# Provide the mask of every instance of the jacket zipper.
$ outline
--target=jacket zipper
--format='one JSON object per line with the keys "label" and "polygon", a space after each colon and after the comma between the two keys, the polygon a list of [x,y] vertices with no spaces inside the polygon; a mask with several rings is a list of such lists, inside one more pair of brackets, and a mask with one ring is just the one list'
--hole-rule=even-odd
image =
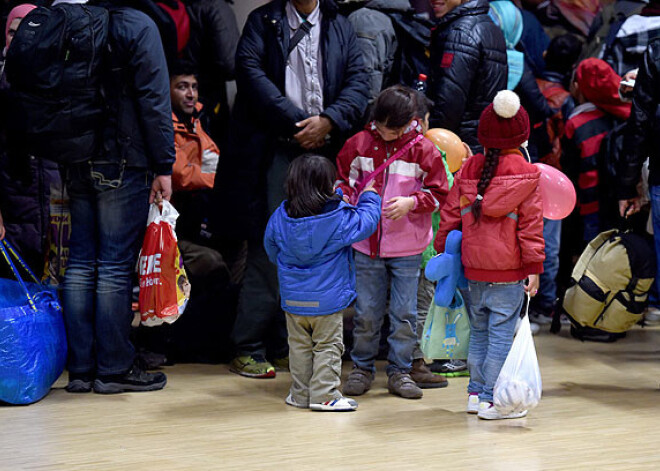
{"label": "jacket zipper", "polygon": [[[382,221],[382,215],[379,221],[379,229],[377,245],[377,251],[376,256],[380,256],[381,250],[381,243],[383,234]],[[389,165],[385,170],[385,174],[383,182],[382,192],[382,196],[385,197],[385,192],[389,177]],[[386,146],[386,160],[390,158],[391,153],[388,146]]]}

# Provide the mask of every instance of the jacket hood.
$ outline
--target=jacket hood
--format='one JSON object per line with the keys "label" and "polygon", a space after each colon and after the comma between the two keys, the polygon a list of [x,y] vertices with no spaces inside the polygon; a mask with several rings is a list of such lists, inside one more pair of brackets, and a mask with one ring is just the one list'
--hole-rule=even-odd
{"label": "jacket hood", "polygon": [[317,215],[303,218],[291,218],[286,212],[286,201],[276,210],[281,212],[280,227],[281,234],[287,242],[287,248],[285,256],[296,260],[297,264],[304,265],[317,257],[329,245],[333,239],[339,239],[343,221],[345,208],[354,207],[342,201],[335,210]]}
{"label": "jacket hood", "polygon": [[[537,189],[540,178],[540,169],[526,162],[522,156],[517,154],[503,154],[500,158],[497,174],[491,181],[484,195],[482,203],[482,213],[492,217],[502,217],[512,212]],[[466,197],[470,205],[476,200],[478,184],[485,157],[480,154],[468,160],[472,165],[465,169],[471,178],[464,178],[460,180],[462,198]]]}
{"label": "jacket hood", "polygon": [[605,112],[615,116],[620,119],[624,120],[629,117],[631,110],[631,104],[622,102],[618,92],[621,77],[615,72],[610,65],[601,59],[593,58],[589,58],[584,60],[578,65],[575,76],[581,92],[588,101],[592,103]]}
{"label": "jacket hood", "polygon": [[460,5],[438,20],[438,25],[442,25],[453,21],[458,18],[467,16],[478,15],[487,15],[489,11],[489,4],[487,0],[470,0],[467,2]]}

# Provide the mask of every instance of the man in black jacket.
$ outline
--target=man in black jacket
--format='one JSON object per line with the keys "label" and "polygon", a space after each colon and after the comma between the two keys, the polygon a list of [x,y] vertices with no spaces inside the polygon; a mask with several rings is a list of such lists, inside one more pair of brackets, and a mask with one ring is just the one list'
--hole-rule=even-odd
{"label": "man in black jacket", "polygon": [[492,21],[488,15],[489,5],[487,0],[430,0],[438,23],[431,38],[431,80],[428,95],[434,102],[430,122],[431,128],[443,128],[453,131],[475,152],[481,150],[477,137],[477,127],[480,114],[493,99],[497,92],[507,88],[507,58],[505,41],[501,31]]}
{"label": "man in black jacket", "polygon": [[244,29],[236,55],[237,95],[233,121],[226,152],[222,151],[215,186],[219,198],[216,231],[222,236],[248,240],[248,262],[232,336],[238,354],[232,363],[232,371],[248,377],[275,377],[274,367],[265,360],[267,336],[271,337],[270,356],[277,360],[287,356],[285,319],[280,307],[276,268],[267,260],[262,239],[268,216],[284,200],[284,182],[289,162],[311,149],[332,159],[362,115],[368,101],[368,81],[354,32],[347,19],[337,14],[337,8],[332,0],[275,0],[251,12]]}
{"label": "man in black jacket", "polygon": [[[660,266],[660,75],[660,38],[651,41],[643,56],[635,82],[632,109],[624,131],[623,152],[618,166],[619,196],[619,208],[621,216],[625,217],[639,211],[640,203],[637,191],[637,185],[640,180],[641,169],[645,160],[649,157],[649,173],[648,182],[652,211],[652,217],[656,254]],[[660,283],[660,277],[656,277],[656,288]]]}
{"label": "man in black jacket", "polygon": [[[68,358],[69,382],[66,391],[79,393],[92,391],[107,394],[128,391],[149,391],[164,388],[167,379],[163,373],[148,374],[134,365],[135,352],[129,338],[133,316],[131,308],[131,280],[146,224],[149,204],[158,194],[168,200],[171,193],[171,173],[175,155],[167,67],[157,27],[145,14],[130,8],[113,8],[110,19],[108,39],[110,46],[105,87],[108,121],[104,130],[103,149],[88,160],[63,167],[63,178],[69,194],[71,218],[70,257],[62,289],[62,297],[69,349]],[[65,0],[61,3],[81,3],[73,0]]]}

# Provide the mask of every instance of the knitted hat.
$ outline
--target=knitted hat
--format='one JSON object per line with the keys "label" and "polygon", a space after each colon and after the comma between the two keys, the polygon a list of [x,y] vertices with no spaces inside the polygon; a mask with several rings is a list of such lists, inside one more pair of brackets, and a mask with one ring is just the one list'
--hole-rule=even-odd
{"label": "knitted hat", "polygon": [[504,90],[497,93],[493,102],[482,112],[478,127],[478,140],[486,149],[515,149],[519,147],[529,139],[530,131],[529,117],[526,111],[521,105],[518,95],[508,90]]}
{"label": "knitted hat", "polygon": [[629,117],[631,110],[631,104],[622,102],[618,93],[619,85],[621,78],[612,68],[609,64],[600,59],[594,58],[584,59],[578,66],[575,75],[575,79],[583,96],[590,102],[603,111],[624,120]]}

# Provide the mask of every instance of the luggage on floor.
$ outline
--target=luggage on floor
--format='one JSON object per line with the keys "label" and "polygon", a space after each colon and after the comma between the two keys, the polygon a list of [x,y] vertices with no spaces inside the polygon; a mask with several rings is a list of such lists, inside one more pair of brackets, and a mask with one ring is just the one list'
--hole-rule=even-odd
{"label": "luggage on floor", "polygon": [[[65,365],[67,350],[65,331],[62,311],[54,289],[49,288],[41,284],[8,242],[4,241],[0,245],[0,251],[5,261],[10,267],[17,281],[0,278],[0,401],[12,404],[30,404],[43,398],[62,373]],[[22,267],[32,278],[33,283],[24,283],[11,257],[17,260]]]}
{"label": "luggage on floor", "polygon": [[[653,283],[656,272],[655,255],[649,241],[633,233],[610,230],[602,233],[590,242],[580,257],[573,271],[571,285],[564,296],[563,309],[573,325],[572,334],[582,340],[613,341],[641,320],[648,303],[648,292]],[[553,322],[553,332],[559,331],[558,322]]]}

